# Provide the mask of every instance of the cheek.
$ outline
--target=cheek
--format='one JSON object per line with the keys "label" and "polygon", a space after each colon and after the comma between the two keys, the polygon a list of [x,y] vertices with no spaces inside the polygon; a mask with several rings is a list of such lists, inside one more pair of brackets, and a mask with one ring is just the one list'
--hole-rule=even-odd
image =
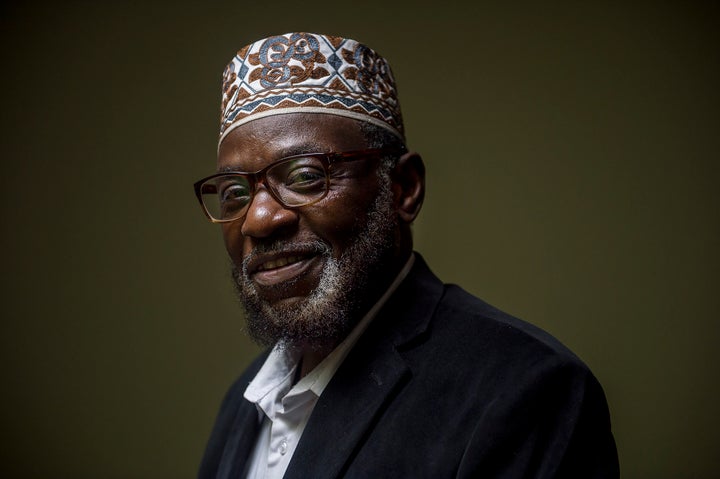
{"label": "cheek", "polygon": [[343,248],[353,241],[357,233],[362,229],[366,222],[368,213],[375,198],[375,192],[354,191],[350,194],[338,191],[331,191],[323,202],[312,206],[313,210],[306,216],[308,227],[317,234],[333,244],[333,246]]}
{"label": "cheek", "polygon": [[234,264],[238,266],[241,265],[244,254],[243,250],[245,241],[244,242],[244,237],[240,232],[239,224],[227,223],[229,224],[223,224],[222,231],[224,241],[226,249]]}

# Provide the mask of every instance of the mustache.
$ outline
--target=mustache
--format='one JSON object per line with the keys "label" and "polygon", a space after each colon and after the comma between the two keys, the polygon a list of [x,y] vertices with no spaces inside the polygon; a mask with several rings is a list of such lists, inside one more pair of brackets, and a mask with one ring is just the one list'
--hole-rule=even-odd
{"label": "mustache", "polygon": [[277,254],[303,252],[306,254],[323,255],[330,255],[332,248],[328,243],[319,239],[307,241],[300,241],[278,240],[257,243],[252,249],[243,259],[241,269],[244,275],[248,276],[248,265],[260,255],[269,254]]}

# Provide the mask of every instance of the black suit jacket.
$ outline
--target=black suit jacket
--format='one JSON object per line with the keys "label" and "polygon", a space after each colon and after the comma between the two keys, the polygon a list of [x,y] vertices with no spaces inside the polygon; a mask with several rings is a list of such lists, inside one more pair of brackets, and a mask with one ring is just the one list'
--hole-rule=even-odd
{"label": "black suit jacket", "polygon": [[[618,478],[617,456],[606,401],[600,385],[585,365],[553,337],[534,326],[510,316],[472,296],[455,285],[445,285],[436,278],[418,254],[413,269],[355,345],[318,400],[284,477],[300,479],[349,478]],[[242,479],[259,427],[257,407],[244,399],[242,395],[268,354],[261,355],[232,386],[224,400],[201,465],[199,478]]]}

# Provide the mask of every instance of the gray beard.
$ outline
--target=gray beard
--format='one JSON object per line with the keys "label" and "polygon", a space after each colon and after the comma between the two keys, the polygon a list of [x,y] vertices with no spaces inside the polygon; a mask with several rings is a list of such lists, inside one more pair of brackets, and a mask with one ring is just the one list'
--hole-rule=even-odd
{"label": "gray beard", "polygon": [[[329,350],[343,340],[369,307],[368,298],[373,296],[373,281],[381,270],[381,266],[389,260],[395,248],[394,237],[398,221],[392,205],[393,199],[388,181],[381,178],[382,188],[371,207],[366,223],[361,227],[347,250],[337,259],[333,257],[330,245],[319,239],[304,245],[313,247],[326,261],[318,286],[301,302],[290,305],[272,305],[262,299],[247,273],[246,260],[241,270],[233,265],[232,273],[237,293],[246,314],[248,333],[255,342],[263,346],[277,345],[285,348],[308,347],[315,350]],[[256,248],[258,252],[277,251],[298,243],[281,241]]]}

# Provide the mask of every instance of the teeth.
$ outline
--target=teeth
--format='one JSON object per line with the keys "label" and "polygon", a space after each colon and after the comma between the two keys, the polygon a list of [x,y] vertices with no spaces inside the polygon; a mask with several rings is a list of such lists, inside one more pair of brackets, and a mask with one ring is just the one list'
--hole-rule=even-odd
{"label": "teeth", "polygon": [[272,269],[279,268],[291,263],[298,262],[301,258],[298,256],[290,256],[282,258],[276,260],[272,260],[262,264],[258,269],[262,271]]}

